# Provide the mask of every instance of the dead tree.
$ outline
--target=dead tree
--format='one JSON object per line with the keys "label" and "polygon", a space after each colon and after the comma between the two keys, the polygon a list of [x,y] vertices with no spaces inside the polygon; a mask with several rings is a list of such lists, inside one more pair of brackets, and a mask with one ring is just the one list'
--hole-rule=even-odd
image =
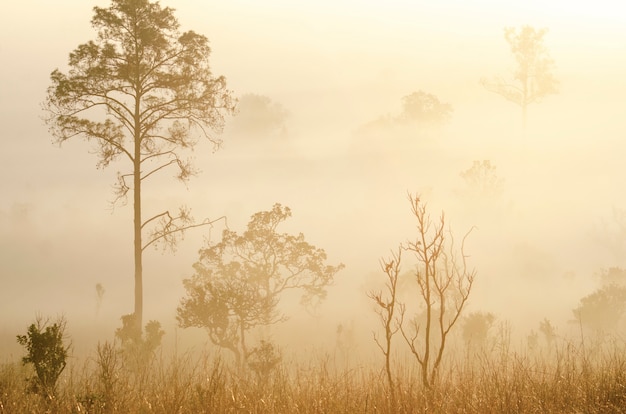
{"label": "dead tree", "polygon": [[394,383],[391,371],[391,357],[392,339],[401,327],[395,317],[395,313],[397,304],[397,284],[399,278],[402,248],[398,248],[397,253],[393,253],[390,259],[381,259],[380,264],[382,269],[386,276],[386,295],[383,296],[382,291],[375,292],[371,291],[367,294],[376,304],[376,312],[383,327],[385,332],[384,341],[381,341],[378,335],[374,332],[373,336],[376,344],[380,349],[385,357],[385,368],[391,397],[392,411],[395,411],[395,390]]}
{"label": "dead tree", "polygon": [[450,331],[459,319],[470,294],[476,272],[467,270],[466,257],[463,251],[464,242],[471,230],[465,234],[461,247],[461,261],[457,261],[457,256],[454,252],[453,238],[451,233],[449,247],[446,243],[445,230],[445,217],[443,213],[435,224],[427,212],[426,204],[422,203],[418,196],[409,195],[412,212],[416,220],[417,236],[415,240],[406,244],[403,249],[414,254],[418,262],[415,271],[415,279],[419,288],[418,302],[424,306],[425,315],[416,315],[409,323],[411,329],[404,327],[406,304],[400,304],[400,330],[412,353],[420,364],[422,384],[429,389],[436,380]]}

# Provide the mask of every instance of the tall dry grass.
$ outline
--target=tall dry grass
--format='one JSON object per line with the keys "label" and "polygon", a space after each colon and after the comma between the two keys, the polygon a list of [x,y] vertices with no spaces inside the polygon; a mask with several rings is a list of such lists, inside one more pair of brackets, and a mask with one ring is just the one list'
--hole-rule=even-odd
{"label": "tall dry grass", "polygon": [[508,347],[467,351],[463,357],[448,359],[436,384],[430,389],[422,388],[416,364],[409,358],[393,365],[397,387],[394,401],[387,388],[382,357],[379,364],[340,368],[327,356],[317,356],[305,362],[283,362],[269,377],[261,378],[249,372],[239,372],[218,357],[207,354],[196,357],[189,355],[156,356],[146,364],[139,366],[132,364],[110,344],[99,345],[92,357],[85,361],[74,361],[62,376],[56,397],[47,400],[29,392],[26,380],[29,370],[18,363],[5,363],[0,366],[0,413],[297,413],[607,413],[626,413],[626,347],[623,341],[602,342],[590,347],[563,341],[555,346],[536,351],[513,351]]}

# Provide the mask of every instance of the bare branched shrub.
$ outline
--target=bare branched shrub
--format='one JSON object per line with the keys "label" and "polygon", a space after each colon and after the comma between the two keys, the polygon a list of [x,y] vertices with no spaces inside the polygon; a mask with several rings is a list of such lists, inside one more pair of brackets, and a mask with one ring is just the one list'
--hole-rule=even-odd
{"label": "bare branched shrub", "polygon": [[112,343],[106,342],[103,344],[98,343],[97,348],[97,376],[99,387],[100,396],[105,410],[113,410],[116,405],[115,399],[117,386],[121,372],[122,361],[120,357],[120,353]]}
{"label": "bare branched shrub", "polygon": [[384,340],[381,340],[378,335],[374,333],[374,341],[385,357],[385,369],[390,392],[392,409],[395,408],[395,390],[393,378],[391,371],[391,361],[392,338],[397,333],[400,328],[399,322],[395,317],[396,308],[398,304],[397,299],[397,285],[400,272],[402,249],[399,247],[397,253],[392,253],[391,259],[381,259],[380,265],[386,276],[386,293],[384,296],[382,291],[377,292],[371,291],[368,295],[376,304],[376,312],[383,327],[384,331]]}
{"label": "bare branched shrub", "polygon": [[417,264],[414,276],[418,286],[419,295],[417,301],[424,306],[424,314],[419,317],[415,315],[408,323],[410,328],[404,326],[406,307],[404,303],[400,307],[400,327],[401,333],[420,366],[422,384],[429,389],[436,380],[450,331],[459,319],[470,294],[476,272],[467,268],[464,244],[469,232],[465,234],[461,247],[461,257],[460,262],[454,250],[453,238],[451,234],[449,244],[445,235],[445,218],[443,212],[437,223],[433,223],[425,205],[418,196],[409,195],[412,213],[416,220],[417,238],[403,247],[407,252],[412,252],[417,260]]}

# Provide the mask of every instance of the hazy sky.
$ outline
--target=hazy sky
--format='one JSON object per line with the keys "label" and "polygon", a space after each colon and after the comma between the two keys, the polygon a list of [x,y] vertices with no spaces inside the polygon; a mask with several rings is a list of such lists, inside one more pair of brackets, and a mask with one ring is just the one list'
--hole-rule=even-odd
{"label": "hazy sky", "polygon": [[[203,173],[186,187],[171,181],[160,181],[145,192],[146,209],[172,208],[185,201],[199,217],[228,215],[230,225],[241,229],[250,215],[279,201],[293,209],[294,218],[289,226],[327,250],[332,261],[346,263],[346,286],[362,286],[365,271],[377,272],[377,259],[411,235],[403,226],[410,222],[406,191],[431,191],[434,207],[452,211],[463,230],[481,219],[470,215],[454,193],[462,183],[458,174],[476,159],[493,159],[509,190],[500,206],[505,234],[486,230],[479,236],[476,257],[488,282],[506,287],[503,268],[518,277],[529,256],[538,259],[541,270],[558,276],[576,269],[582,277],[600,266],[620,264],[615,255],[596,251],[585,265],[567,265],[571,257],[578,257],[595,224],[611,219],[612,207],[626,208],[623,195],[626,176],[622,167],[626,129],[626,17],[617,1],[510,1],[237,1],[207,2],[172,0],[160,3],[175,8],[182,30],[195,30],[211,39],[213,73],[225,76],[234,94],[256,93],[266,95],[289,110],[287,146],[250,147],[225,142],[223,150],[211,156],[209,145],[199,146],[195,159]],[[52,144],[40,111],[52,69],[65,69],[68,55],[75,47],[96,37],[90,25],[93,5],[106,6],[108,1],[62,0],[8,2],[0,15],[0,123],[3,132],[0,141],[0,311],[22,326],[37,313],[95,314],[95,283],[104,284],[111,322],[132,309],[131,207],[107,210],[116,166],[99,172],[88,145],[75,140],[60,149]],[[520,150],[519,109],[481,88],[479,78],[512,73],[515,64],[502,35],[504,27],[528,24],[549,29],[545,45],[554,59],[561,93],[530,109],[531,130]],[[454,117],[440,141],[424,149],[414,142],[384,140],[367,149],[367,157],[353,158],[364,146],[355,133],[359,127],[383,115],[400,111],[401,97],[422,89],[453,105]],[[151,253],[146,256],[145,297],[148,318],[172,314],[205,233],[189,237],[176,257]],[[510,262],[506,252],[488,250],[518,236],[510,245],[523,250],[518,262]],[[580,285],[581,292],[593,285],[586,282]],[[549,298],[553,293],[548,290],[538,296]],[[479,298],[489,297],[487,286]],[[3,319],[0,329],[12,325]],[[559,280],[550,282],[560,290]]]}

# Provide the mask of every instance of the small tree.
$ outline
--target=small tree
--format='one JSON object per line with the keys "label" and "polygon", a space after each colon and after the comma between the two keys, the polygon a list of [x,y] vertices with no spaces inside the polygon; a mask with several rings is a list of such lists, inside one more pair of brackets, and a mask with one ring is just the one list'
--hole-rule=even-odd
{"label": "small tree", "polygon": [[248,356],[248,366],[255,374],[259,383],[266,384],[272,373],[278,366],[282,359],[282,355],[280,350],[274,343],[265,340],[261,340],[258,346],[254,347],[250,352]]}
{"label": "small tree", "polygon": [[210,47],[207,37],[190,31],[181,33],[173,9],[148,0],[112,0],[108,8],[95,7],[91,25],[98,31],[96,39],[80,45],[69,56],[69,72],[64,73],[57,69],[51,73],[52,85],[48,88],[45,108],[49,116],[47,120],[56,143],[61,144],[73,138],[82,137],[94,145],[93,150],[99,158],[97,166],[103,168],[120,159],[126,162],[127,171],[117,173],[116,201],[126,202],[129,190],[133,199],[134,265],[134,315],[135,329],[141,330],[143,315],[143,252],[150,246],[160,242],[165,247],[174,247],[186,229],[196,226],[187,207],[181,207],[177,212],[158,210],[145,219],[142,201],[142,183],[169,167],[175,170],[175,177],[184,182],[195,174],[194,166],[185,154],[197,144],[198,140],[194,133],[211,141],[218,149],[220,142],[212,133],[222,131],[225,114],[232,113],[234,107],[224,77],[214,77],[209,66]]}
{"label": "small tree", "polygon": [[385,357],[385,369],[391,397],[391,410],[395,411],[395,387],[391,370],[391,360],[392,338],[397,333],[400,328],[399,323],[395,316],[397,301],[397,287],[401,266],[401,259],[402,249],[399,247],[397,253],[393,253],[391,258],[386,260],[381,259],[381,267],[386,277],[386,296],[381,291],[377,292],[372,291],[367,294],[376,303],[376,312],[383,327],[384,331],[384,341],[379,340],[378,334],[374,333],[374,341]]}
{"label": "small tree", "polygon": [[476,272],[468,270],[464,250],[465,240],[469,233],[464,236],[461,246],[461,262],[458,261],[454,249],[452,235],[451,243],[447,244],[444,230],[445,220],[443,212],[437,224],[432,222],[426,208],[426,204],[422,203],[419,197],[410,195],[411,210],[416,220],[417,238],[403,247],[407,251],[412,252],[417,260],[417,265],[414,276],[419,288],[418,302],[423,306],[424,313],[420,319],[417,315],[410,321],[412,333],[404,327],[406,307],[404,303],[400,308],[401,333],[420,366],[422,383],[429,389],[436,379],[450,331],[459,319],[471,292]]}
{"label": "small tree", "polygon": [[460,173],[460,176],[464,179],[467,188],[466,191],[468,195],[473,198],[492,198],[501,194],[503,185],[503,180],[498,177],[495,165],[489,160],[485,160],[481,161],[475,160],[470,168]]}
{"label": "small tree", "polygon": [[195,274],[184,281],[187,297],[182,299],[177,310],[177,319],[180,327],[199,327],[207,329],[211,342],[234,353],[238,366],[242,366],[248,356],[246,333],[254,327],[276,323],[286,318],[276,309],[282,294],[291,290],[300,290],[304,292],[301,301],[304,305],[314,306],[326,296],[326,286],[331,284],[336,273],[343,268],[342,264],[335,266],[326,265],[326,252],[306,242],[303,234],[293,235],[277,232],[277,227],[291,216],[290,208],[275,204],[272,210],[257,213],[252,216],[245,232],[241,235],[228,229],[223,231],[221,242],[214,244],[208,243],[207,247],[200,250],[200,260],[194,264]]}
{"label": "small tree", "polygon": [[596,276],[600,283],[600,287],[590,294],[582,298],[578,306],[573,311],[575,323],[596,333],[609,333],[614,332],[626,313],[626,270],[620,267],[613,267],[606,269],[602,269]]}
{"label": "small tree", "polygon": [[601,271],[598,276],[600,280],[601,286],[605,287],[606,286],[616,285],[617,286],[626,287],[626,269],[619,267],[611,267]]}
{"label": "small tree", "polygon": [[548,318],[544,318],[539,325],[539,331],[542,333],[548,347],[550,349],[554,343],[557,337],[557,330]]}
{"label": "small tree", "polygon": [[146,323],[143,334],[141,330],[135,329],[136,323],[134,314],[129,314],[121,317],[122,323],[122,327],[115,330],[115,335],[120,341],[122,353],[127,363],[129,363],[131,368],[136,370],[145,366],[149,362],[155,351],[161,345],[161,341],[166,332],[161,329],[160,321],[152,320]]}
{"label": "small tree", "polygon": [[55,322],[50,325],[48,321],[38,316],[35,322],[29,326],[26,335],[17,335],[17,342],[25,347],[27,351],[27,355],[21,359],[23,364],[32,364],[35,370],[36,376],[30,379],[32,390],[47,398],[53,398],[55,394],[57,381],[66,366],[66,362],[70,345],[65,346],[64,341],[66,326],[66,321],[64,317],[61,317]]}
{"label": "small tree", "polygon": [[279,103],[273,101],[267,96],[249,93],[251,94],[245,94],[239,98],[238,107],[238,113],[228,125],[236,134],[264,138],[277,135],[283,137],[287,134],[286,121],[290,113]]}
{"label": "small tree", "polygon": [[402,98],[403,110],[397,120],[404,122],[414,122],[422,124],[441,124],[449,121],[452,115],[453,110],[451,104],[440,102],[436,96],[429,93],[424,92],[420,90]]}
{"label": "small tree", "polygon": [[341,358],[344,363],[347,364],[354,358],[358,347],[358,341],[355,330],[356,330],[353,319],[348,323],[338,323],[335,333],[335,349],[338,351]]}
{"label": "small tree", "polygon": [[573,310],[575,322],[597,333],[609,333],[614,332],[626,312],[626,286],[615,284],[609,284],[598,289],[594,292],[582,298],[578,307]]}
{"label": "small tree", "polygon": [[[602,219],[598,227],[594,229],[594,234],[597,243],[607,250],[612,255],[614,260],[622,261],[624,257],[623,252],[626,251],[626,209],[614,207],[613,205],[611,217]],[[622,282],[626,281],[626,277]]]}
{"label": "small tree", "polygon": [[484,346],[488,338],[490,329],[491,329],[496,318],[492,313],[478,312],[472,312],[463,318],[463,328],[462,333],[465,343],[469,346],[477,346],[479,347]]}
{"label": "small tree", "polygon": [[98,315],[101,308],[105,290],[102,284],[101,283],[97,283],[95,287],[96,293],[96,316]]}
{"label": "small tree", "polygon": [[513,81],[506,81],[500,78],[490,81],[481,78],[481,84],[488,90],[498,94],[521,107],[523,127],[526,127],[527,111],[528,105],[539,102],[547,95],[558,93],[558,82],[552,72],[554,63],[548,54],[544,45],[544,38],[548,29],[536,29],[527,25],[518,30],[511,28],[505,28],[504,35],[517,62],[518,67],[514,74]]}

